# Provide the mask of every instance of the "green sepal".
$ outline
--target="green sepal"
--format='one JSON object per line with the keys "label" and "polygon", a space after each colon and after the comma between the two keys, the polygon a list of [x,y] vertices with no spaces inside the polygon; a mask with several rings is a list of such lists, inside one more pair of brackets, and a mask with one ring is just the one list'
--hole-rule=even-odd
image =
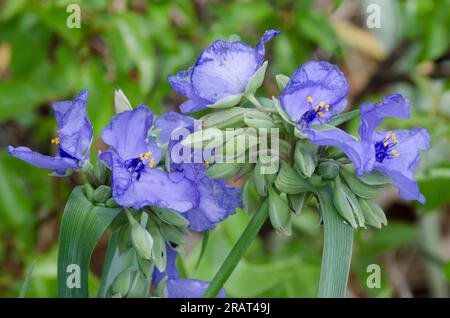
{"label": "green sepal", "polygon": [[277,232],[283,234],[287,235],[291,235],[292,231],[292,226],[291,220],[292,214],[287,201],[287,197],[283,198],[271,187],[268,187],[269,195],[269,217],[272,225]]}
{"label": "green sepal", "polygon": [[246,85],[245,94],[254,94],[258,88],[260,88],[263,83],[268,63],[268,61],[265,61],[251,77]]}
{"label": "green sepal", "polygon": [[295,194],[302,193],[310,191],[313,191],[313,187],[308,180],[301,176],[291,167],[283,161],[281,161],[281,167],[276,178],[274,182],[276,188],[280,191],[289,194]]}

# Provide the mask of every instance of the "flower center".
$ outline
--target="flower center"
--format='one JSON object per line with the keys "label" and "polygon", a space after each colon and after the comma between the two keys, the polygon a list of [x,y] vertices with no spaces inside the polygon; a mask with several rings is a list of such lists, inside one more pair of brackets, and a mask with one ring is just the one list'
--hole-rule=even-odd
{"label": "flower center", "polygon": [[382,163],[386,158],[389,159],[395,158],[399,157],[399,153],[395,149],[391,149],[398,145],[398,141],[396,138],[395,132],[391,134],[387,134],[385,138],[382,140],[375,143],[375,147],[376,159],[377,162]]}
{"label": "flower center", "polygon": [[312,121],[313,121],[317,118],[321,118],[324,116],[324,112],[330,111],[329,110],[330,106],[326,105],[324,101],[319,102],[317,106],[313,106],[313,99],[310,95],[307,99],[309,105],[311,109],[304,113],[300,120],[301,121],[308,127]]}
{"label": "flower center", "polygon": [[136,180],[140,180],[141,174],[145,167],[146,163],[150,166],[148,167],[153,168],[155,164],[155,159],[151,157],[152,153],[153,152],[149,151],[143,154],[140,154],[138,158],[129,159],[124,162],[124,166],[134,175],[136,176]]}

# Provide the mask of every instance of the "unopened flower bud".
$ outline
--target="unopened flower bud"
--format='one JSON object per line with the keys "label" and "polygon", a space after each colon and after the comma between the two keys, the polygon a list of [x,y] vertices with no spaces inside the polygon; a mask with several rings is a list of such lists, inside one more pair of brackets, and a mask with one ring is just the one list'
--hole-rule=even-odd
{"label": "unopened flower bud", "polygon": [[123,112],[123,111],[132,110],[132,108],[131,104],[121,89],[117,89],[116,91],[115,89],[114,100],[114,106],[116,114]]}
{"label": "unopened flower bud", "polygon": [[101,185],[95,190],[94,191],[92,196],[93,200],[97,203],[103,203],[107,201],[111,196],[112,192],[110,187],[105,185]]}

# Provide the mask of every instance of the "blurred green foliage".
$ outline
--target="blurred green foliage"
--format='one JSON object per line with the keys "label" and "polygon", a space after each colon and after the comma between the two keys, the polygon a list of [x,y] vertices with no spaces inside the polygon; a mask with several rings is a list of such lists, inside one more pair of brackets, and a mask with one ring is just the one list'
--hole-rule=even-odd
{"label": "blurred green foliage", "polygon": [[[346,1],[319,0],[211,1],[176,1],[112,0],[85,1],[63,0],[47,1],[1,0],[0,8],[0,213],[0,296],[18,296],[29,266],[36,261],[26,296],[56,296],[56,248],[59,219],[71,187],[81,182],[75,175],[68,179],[50,178],[45,172],[7,156],[3,150],[8,144],[29,146],[44,153],[52,153],[50,139],[56,132],[49,102],[71,98],[81,88],[89,88],[88,112],[94,126],[96,139],[112,115],[113,90],[120,87],[134,105],[145,103],[157,113],[168,110],[176,110],[182,99],[173,92],[166,80],[167,76],[191,65],[202,49],[215,39],[237,34],[245,41],[254,45],[265,30],[273,27],[284,33],[269,45],[269,73],[264,88],[267,96],[278,94],[273,78],[276,73],[291,74],[302,63],[309,59],[326,59],[339,64],[349,79],[352,89],[350,98],[357,106],[364,100],[377,100],[384,94],[400,91],[412,101],[413,115],[410,121],[385,121],[386,128],[420,125],[429,129],[432,136],[432,150],[424,156],[418,178],[428,202],[420,211],[442,211],[450,199],[450,19],[450,0]],[[317,292],[320,269],[321,247],[321,229],[320,222],[312,201],[309,209],[295,219],[293,235],[286,238],[267,231],[257,240],[226,286],[230,296],[313,297]],[[398,294],[388,274],[382,276],[382,288],[370,290],[365,287],[367,264],[383,262],[383,255],[416,245],[418,241],[418,223],[395,213],[391,220],[388,209],[389,226],[379,231],[369,230],[357,233],[350,288],[356,295],[386,297]],[[199,267],[195,269],[201,242],[188,255],[185,266],[190,277],[210,279],[240,234],[249,218],[242,210],[211,233],[207,249]],[[66,26],[67,6],[77,2],[81,8],[81,29],[71,29]],[[365,27],[369,3],[381,6],[381,28],[370,30]],[[415,221],[418,206],[414,204],[408,209]],[[356,132],[358,123],[357,118],[348,125]]]}

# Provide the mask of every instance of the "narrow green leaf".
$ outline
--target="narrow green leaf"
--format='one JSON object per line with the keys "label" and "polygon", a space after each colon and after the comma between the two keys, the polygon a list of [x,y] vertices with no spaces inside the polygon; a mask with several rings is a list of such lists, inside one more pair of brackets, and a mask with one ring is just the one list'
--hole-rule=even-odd
{"label": "narrow green leaf", "polygon": [[359,110],[354,110],[349,112],[348,112],[335,116],[329,124],[329,125],[334,126],[338,126],[352,119],[358,115],[359,115]]}
{"label": "narrow green leaf", "polygon": [[195,266],[195,269],[197,269],[200,264],[200,263],[202,259],[208,243],[209,239],[209,231],[204,231],[206,232],[203,232],[202,242],[200,254],[198,258],[197,262]]}
{"label": "narrow green leaf", "polygon": [[24,298],[26,293],[28,289],[29,284],[31,279],[32,273],[34,269],[36,262],[37,261],[33,261],[27,273],[23,284],[19,295],[19,298]]}
{"label": "narrow green leaf", "polygon": [[[95,206],[87,199],[81,187],[76,187],[71,194],[66,205],[61,223],[59,240],[58,263],[58,288],[60,297],[88,297],[88,282],[89,262],[93,250],[101,236],[121,210],[120,208],[107,208]],[[77,271],[71,272],[71,265],[79,266],[80,272],[80,284],[79,288],[74,284],[75,288],[70,284],[72,276]],[[72,279],[77,279],[75,274]]]}
{"label": "narrow green leaf", "polygon": [[352,252],[353,238],[353,231],[352,227],[344,223],[333,206],[330,186],[318,190],[318,198],[324,225],[324,245],[322,257],[321,271],[319,289],[319,297],[324,298],[344,298],[346,293]]}

